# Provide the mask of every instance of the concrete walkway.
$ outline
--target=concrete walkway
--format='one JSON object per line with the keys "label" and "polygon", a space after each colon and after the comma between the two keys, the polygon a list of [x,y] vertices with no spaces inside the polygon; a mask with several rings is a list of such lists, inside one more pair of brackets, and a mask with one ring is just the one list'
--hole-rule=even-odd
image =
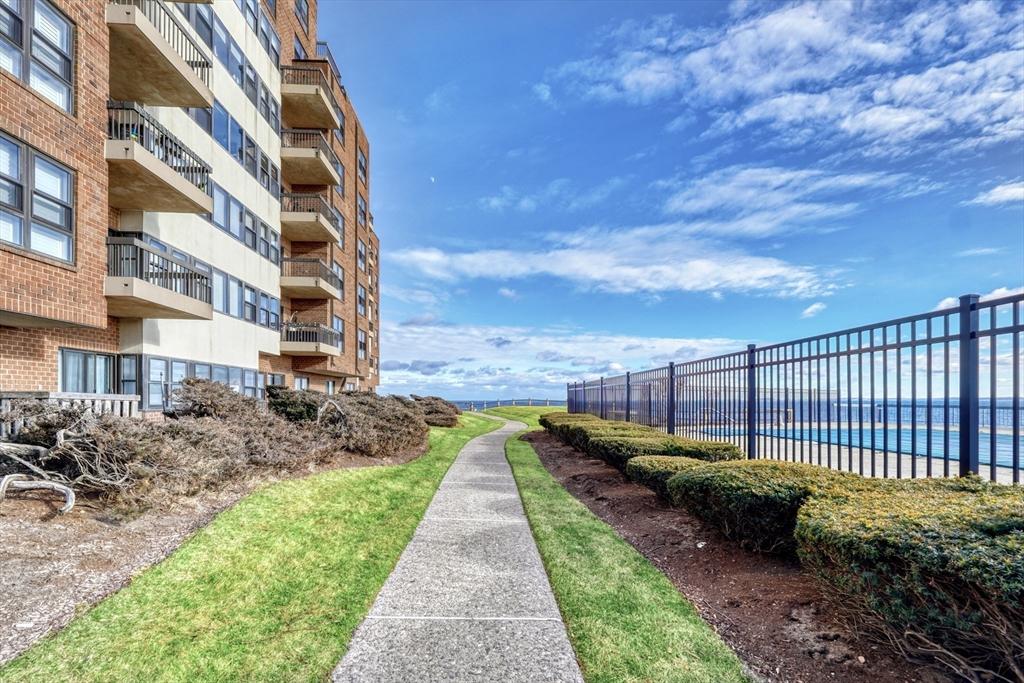
{"label": "concrete walkway", "polygon": [[504,454],[504,441],[525,426],[509,421],[502,428],[468,442],[450,468],[413,537],[350,644],[350,649],[333,673],[332,681],[488,681],[583,681],[526,518],[513,476]]}

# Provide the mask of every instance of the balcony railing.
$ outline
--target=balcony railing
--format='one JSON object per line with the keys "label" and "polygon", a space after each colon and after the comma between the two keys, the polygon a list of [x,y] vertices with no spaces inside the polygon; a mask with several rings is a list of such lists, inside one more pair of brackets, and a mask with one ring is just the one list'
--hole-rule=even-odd
{"label": "balcony railing", "polygon": [[310,343],[317,343],[340,348],[340,333],[332,328],[320,323],[284,322],[281,329],[281,339],[285,342]]}
{"label": "balcony railing", "polygon": [[318,86],[326,93],[334,110],[339,112],[340,108],[332,90],[330,82],[322,69],[312,66],[283,66],[281,70],[282,84],[291,85],[301,85]]}
{"label": "balcony railing", "polygon": [[306,129],[283,129],[281,135],[283,148],[295,148],[314,149],[325,155],[332,166],[336,166],[338,160],[331,147],[326,137],[320,130]]}
{"label": "balcony railing", "polygon": [[324,195],[314,193],[282,193],[281,202],[281,212],[316,213],[325,218],[335,229],[341,229],[338,221],[331,208],[330,204]]}
{"label": "balcony railing", "polygon": [[109,140],[135,141],[167,165],[193,185],[205,192],[209,185],[208,181],[211,168],[195,153],[159,123],[146,111],[133,102],[108,102],[108,136]]}
{"label": "balcony railing", "polygon": [[108,258],[108,275],[112,277],[122,277],[139,279],[208,304],[212,302],[212,290],[209,276],[196,270],[187,263],[157,250],[135,238],[111,236],[107,238]]}
{"label": "balcony railing", "polygon": [[340,289],[342,285],[340,277],[318,258],[283,258],[281,266],[283,277],[313,277],[323,279],[336,289]]}
{"label": "balcony railing", "polygon": [[321,41],[317,41],[316,50],[317,56],[322,59],[325,59],[330,65],[336,79],[340,82],[341,79],[340,72],[331,52],[328,43]]}
{"label": "balcony railing", "polygon": [[123,6],[132,6],[138,8],[147,18],[168,43],[183,59],[208,88],[210,84],[211,63],[197,43],[184,28],[165,3],[161,0],[108,0],[111,4]]}

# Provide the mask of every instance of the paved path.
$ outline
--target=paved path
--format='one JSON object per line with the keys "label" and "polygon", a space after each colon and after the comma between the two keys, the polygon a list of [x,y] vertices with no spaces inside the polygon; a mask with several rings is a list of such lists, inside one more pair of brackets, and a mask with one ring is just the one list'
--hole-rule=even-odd
{"label": "paved path", "polygon": [[522,506],[516,485],[503,451],[506,438],[525,427],[517,422],[507,422],[501,429],[476,438],[465,446],[449,470],[414,535],[364,621],[354,635],[348,652],[333,673],[332,681],[417,681],[583,681]]}

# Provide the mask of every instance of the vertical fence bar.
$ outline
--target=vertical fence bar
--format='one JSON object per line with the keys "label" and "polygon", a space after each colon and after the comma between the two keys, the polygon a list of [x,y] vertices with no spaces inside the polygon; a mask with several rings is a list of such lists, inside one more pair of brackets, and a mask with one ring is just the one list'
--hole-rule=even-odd
{"label": "vertical fence bar", "polygon": [[600,379],[599,398],[599,407],[598,411],[600,419],[606,419],[605,390],[604,382],[604,378],[602,376]]}
{"label": "vertical fence bar", "polygon": [[625,382],[625,422],[631,422],[631,394],[630,373],[627,371]]}
{"label": "vertical fence bar", "polygon": [[748,459],[757,459],[756,425],[757,419],[756,354],[756,345],[750,343],[747,348],[747,402],[746,419],[747,451]]}
{"label": "vertical fence bar", "polygon": [[587,413],[587,406],[586,383],[585,379],[582,384],[581,401],[581,408],[582,408],[580,412]]}
{"label": "vertical fence bar", "polygon": [[675,371],[675,363],[669,362],[668,369],[667,406],[668,410],[666,424],[668,434],[674,435],[676,430],[676,402]]}
{"label": "vertical fence bar", "polygon": [[979,322],[979,315],[977,307],[979,296],[975,294],[960,296],[959,321],[960,330],[959,339],[960,392],[959,403],[959,454],[960,476],[980,473],[979,458],[979,367],[980,363],[978,334]]}

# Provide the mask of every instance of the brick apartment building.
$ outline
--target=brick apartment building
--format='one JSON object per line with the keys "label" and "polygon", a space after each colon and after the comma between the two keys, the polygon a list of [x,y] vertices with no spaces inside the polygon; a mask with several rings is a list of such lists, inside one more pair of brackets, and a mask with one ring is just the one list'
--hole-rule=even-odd
{"label": "brick apartment building", "polygon": [[141,395],[141,410],[160,410],[180,380],[194,375],[224,382],[249,395],[262,396],[267,385],[278,384],[323,391],[374,390],[378,382],[378,242],[370,212],[370,146],[327,44],[318,40],[316,0],[255,0],[172,2],[161,0],[0,0],[0,393],[19,391]]}

